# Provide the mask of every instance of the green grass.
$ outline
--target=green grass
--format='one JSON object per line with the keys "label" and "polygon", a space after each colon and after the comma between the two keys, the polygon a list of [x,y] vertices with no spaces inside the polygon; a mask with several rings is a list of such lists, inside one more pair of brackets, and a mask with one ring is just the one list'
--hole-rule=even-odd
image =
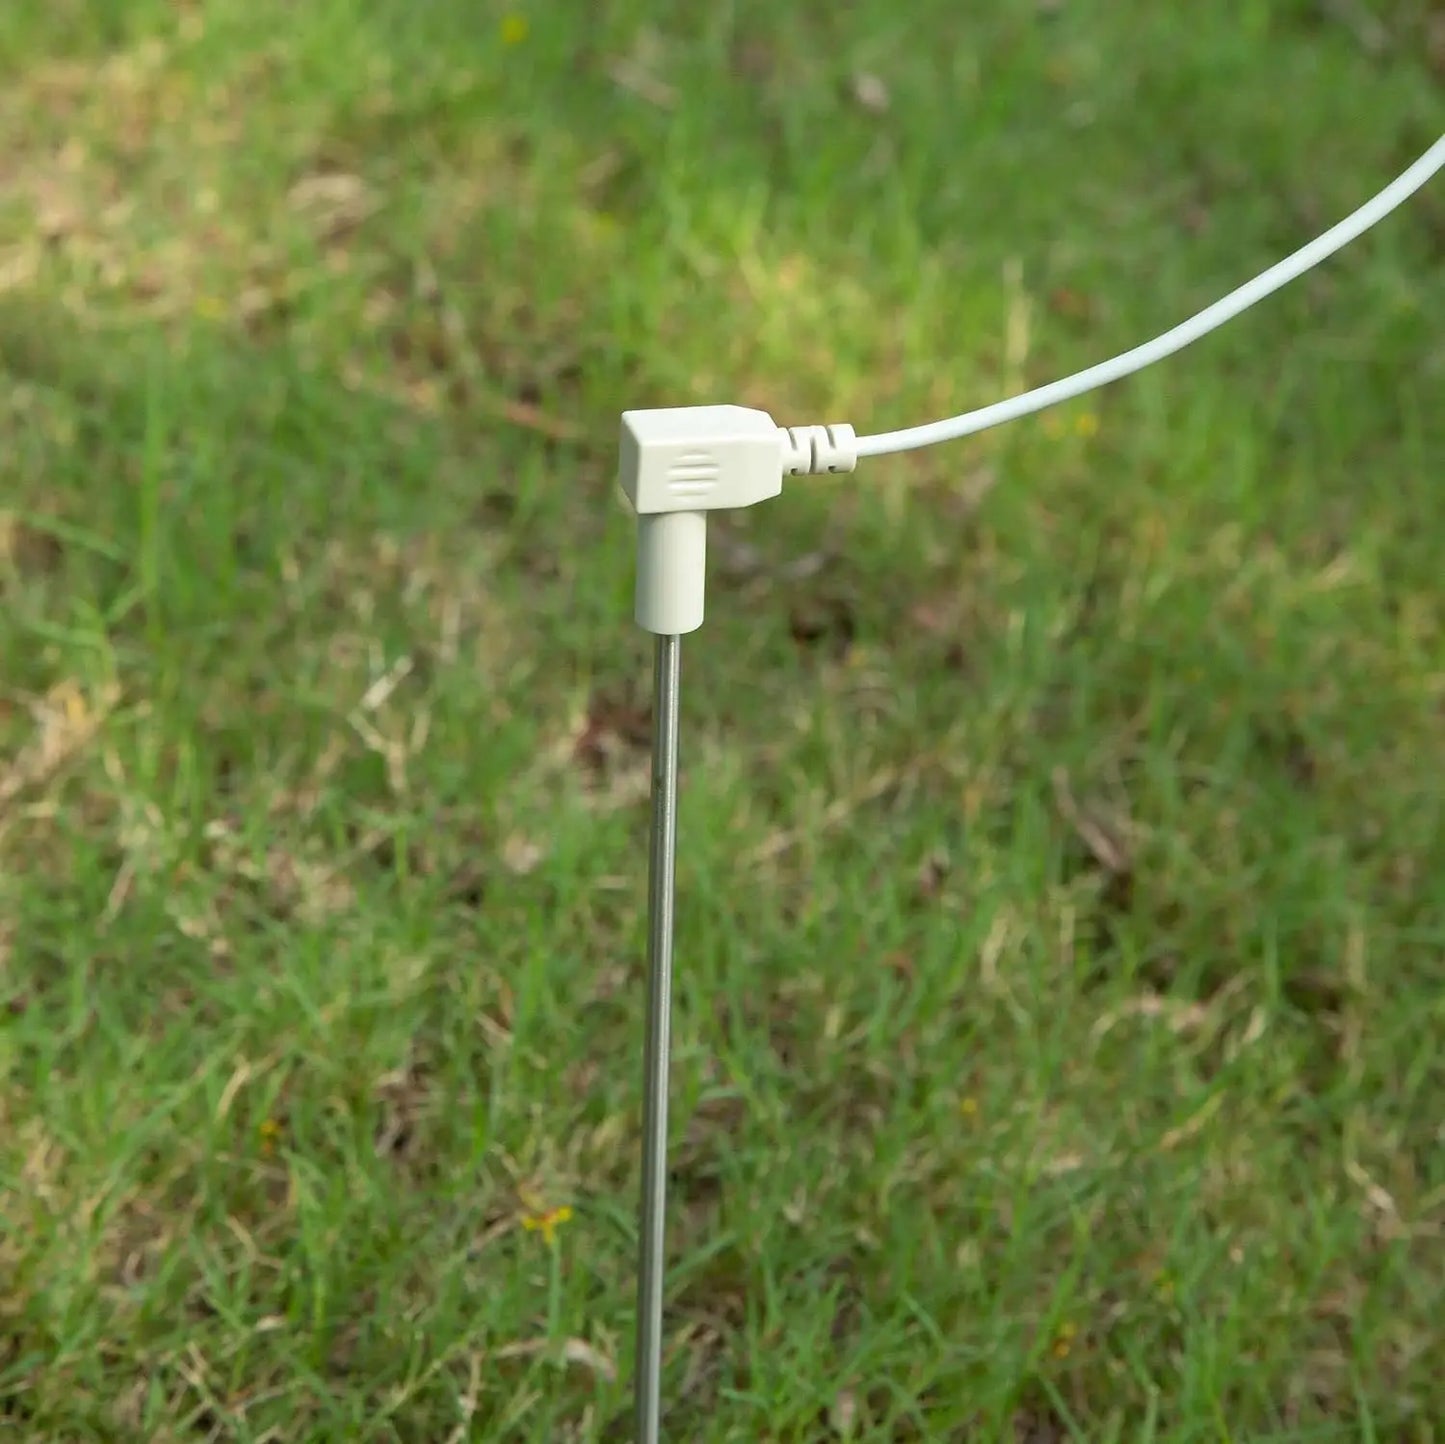
{"label": "green grass", "polygon": [[[626,406],[731,400],[870,430],[934,418],[1093,361],[1172,324],[1355,207],[1441,131],[1440,34],[1426,4],[1375,5],[1385,40],[1344,6],[1104,3],[541,6],[71,0],[7,17],[0,45],[0,968],[0,1432],[29,1441],[627,1440],[638,1158],[649,641],[630,624],[632,532],[614,490],[616,414]],[[666,1395],[671,1440],[1435,1440],[1445,1411],[1442,1326],[1445,643],[1440,595],[1445,192],[1437,185],[1337,261],[1183,357],[1102,395],[972,442],[790,485],[782,501],[715,523],[708,623],[686,647]]]}

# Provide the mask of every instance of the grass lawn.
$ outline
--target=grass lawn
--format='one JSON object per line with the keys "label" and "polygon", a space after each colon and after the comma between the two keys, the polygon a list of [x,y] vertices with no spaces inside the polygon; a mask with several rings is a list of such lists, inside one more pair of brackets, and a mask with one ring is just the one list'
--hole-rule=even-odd
{"label": "grass lawn", "polygon": [[[619,410],[724,400],[871,431],[937,418],[1097,360],[1173,324],[1355,208],[1445,129],[1445,29],[1430,3],[1160,5],[1157,0],[442,4],[411,0],[11,0],[0,43],[0,1431],[22,1441],[628,1441],[641,1067],[650,640],[631,623],[633,529],[614,488]],[[1437,1440],[1445,1417],[1445,605],[1445,185],[1435,184],[1361,244],[1197,348],[1118,388],[970,442],[791,483],[779,502],[714,523],[708,623],[686,642],[666,1393],[671,1441]]]}

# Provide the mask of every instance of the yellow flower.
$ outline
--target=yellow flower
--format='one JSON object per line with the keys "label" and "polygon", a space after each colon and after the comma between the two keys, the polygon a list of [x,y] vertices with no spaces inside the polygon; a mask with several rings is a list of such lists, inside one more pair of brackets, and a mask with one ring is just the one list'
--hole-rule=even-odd
{"label": "yellow flower", "polygon": [[258,1125],[258,1133],[260,1140],[260,1148],[263,1156],[269,1156],[274,1152],[276,1144],[282,1133],[282,1126],[275,1118],[266,1118]]}
{"label": "yellow flower", "polygon": [[1052,1351],[1055,1357],[1061,1359],[1068,1357],[1072,1349],[1073,1342],[1077,1333],[1077,1327],[1071,1322],[1065,1322],[1060,1327],[1056,1336]]}
{"label": "yellow flower", "polygon": [[1098,434],[1099,426],[1099,419],[1096,413],[1090,412],[1083,412],[1076,418],[1075,429],[1078,435],[1085,439],[1091,439]]}
{"label": "yellow flower", "polygon": [[509,14],[503,18],[500,24],[500,37],[503,44],[509,46],[515,46],[525,41],[529,33],[529,23],[523,15]]}
{"label": "yellow flower", "polygon": [[551,1247],[555,1242],[557,1229],[571,1219],[573,1211],[569,1206],[564,1205],[535,1213],[523,1214],[522,1223],[525,1231],[541,1233],[543,1243]]}
{"label": "yellow flower", "polygon": [[964,1117],[971,1119],[977,1117],[979,1110],[977,1098],[970,1096],[966,1096],[960,1101],[959,1110]]}
{"label": "yellow flower", "polygon": [[61,701],[66,723],[73,728],[80,728],[87,721],[89,710],[85,697],[79,688],[73,681],[66,679],[52,694]]}

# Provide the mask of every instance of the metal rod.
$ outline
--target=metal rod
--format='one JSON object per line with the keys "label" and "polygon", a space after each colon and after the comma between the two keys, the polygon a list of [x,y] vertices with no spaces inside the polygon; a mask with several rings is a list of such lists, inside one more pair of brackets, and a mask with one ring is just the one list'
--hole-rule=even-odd
{"label": "metal rod", "polygon": [[680,636],[658,635],[655,649],[649,898],[647,1014],[645,1053],[642,1188],[640,1218],[635,1396],[636,1402],[636,1444],[660,1444],[662,1330],[667,1162],[668,1098],[676,840],[680,675]]}

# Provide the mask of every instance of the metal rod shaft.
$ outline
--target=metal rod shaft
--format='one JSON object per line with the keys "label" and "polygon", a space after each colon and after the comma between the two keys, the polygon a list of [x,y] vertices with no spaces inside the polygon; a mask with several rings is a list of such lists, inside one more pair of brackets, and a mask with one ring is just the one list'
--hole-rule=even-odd
{"label": "metal rod shaft", "polygon": [[654,667],[651,845],[650,852],[647,1011],[645,1054],[642,1187],[640,1218],[635,1396],[637,1444],[660,1444],[662,1331],[667,1163],[668,1095],[676,842],[680,675],[680,636],[657,636]]}

